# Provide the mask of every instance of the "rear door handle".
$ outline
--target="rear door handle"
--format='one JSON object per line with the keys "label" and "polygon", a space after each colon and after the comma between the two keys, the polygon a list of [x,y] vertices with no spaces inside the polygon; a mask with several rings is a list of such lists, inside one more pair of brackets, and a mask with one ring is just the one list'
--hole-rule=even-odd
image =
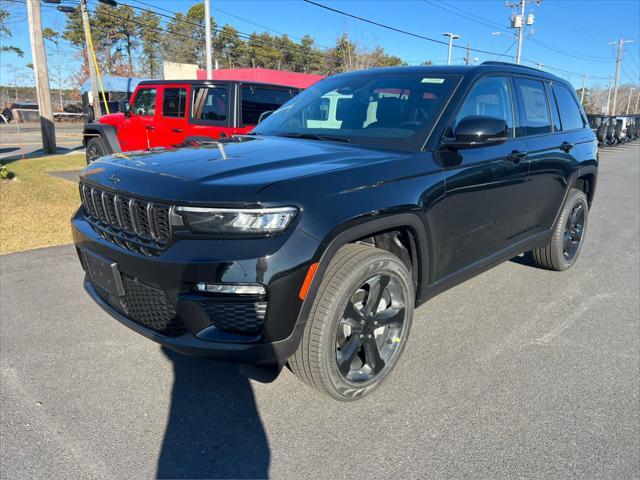
{"label": "rear door handle", "polygon": [[154,126],[150,125],[144,127],[147,128],[145,129],[152,131],[154,130]]}
{"label": "rear door handle", "polygon": [[180,133],[183,132],[183,129],[179,128],[173,128],[172,131],[176,133]]}
{"label": "rear door handle", "polygon": [[574,144],[566,141],[563,141],[559,148],[565,152],[569,152],[574,146]]}
{"label": "rear door handle", "polygon": [[519,163],[521,160],[526,158],[528,154],[528,152],[521,151],[517,150],[513,150],[509,156],[507,158],[515,164]]}

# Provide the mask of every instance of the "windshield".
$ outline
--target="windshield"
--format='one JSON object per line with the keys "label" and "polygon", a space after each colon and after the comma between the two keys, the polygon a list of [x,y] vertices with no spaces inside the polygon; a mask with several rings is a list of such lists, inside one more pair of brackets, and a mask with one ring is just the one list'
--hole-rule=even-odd
{"label": "windshield", "polygon": [[419,73],[393,73],[367,72],[329,77],[296,96],[267,118],[254,129],[255,134],[309,138],[315,140],[335,140],[357,144],[404,151],[417,151],[421,149],[433,124],[461,77],[449,75],[431,74],[426,70]]}

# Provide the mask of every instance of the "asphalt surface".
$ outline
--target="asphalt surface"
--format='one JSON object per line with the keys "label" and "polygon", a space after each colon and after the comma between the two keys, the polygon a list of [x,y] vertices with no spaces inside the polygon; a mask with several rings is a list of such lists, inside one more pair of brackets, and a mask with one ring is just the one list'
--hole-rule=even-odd
{"label": "asphalt surface", "polygon": [[329,478],[590,478],[632,479],[640,476],[640,314],[639,310],[640,272],[640,143],[602,150],[600,175],[584,248],[577,266],[564,274],[539,270],[521,260],[508,262],[439,296],[418,309],[409,343],[395,373],[379,391],[364,400],[345,405],[317,395],[286,371],[272,384],[260,384],[241,377],[233,366],[175,355],[125,328],[94,305],[81,288],[82,273],[72,246],[58,247],[0,257],[1,478],[214,478],[218,477]]}
{"label": "asphalt surface", "polygon": [[[28,123],[18,124],[14,122],[7,124],[0,122],[0,161],[4,162],[29,157],[40,156],[44,154],[42,147],[42,143],[40,127],[39,123]],[[83,151],[82,140],[82,134],[83,122],[55,122],[56,142],[58,149],[58,154],[62,154],[80,151]]]}

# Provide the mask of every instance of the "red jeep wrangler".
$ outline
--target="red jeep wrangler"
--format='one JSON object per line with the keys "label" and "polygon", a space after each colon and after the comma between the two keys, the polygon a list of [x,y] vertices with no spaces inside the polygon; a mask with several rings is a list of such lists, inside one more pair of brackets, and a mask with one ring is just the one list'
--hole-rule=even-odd
{"label": "red jeep wrangler", "polygon": [[86,123],[83,133],[83,143],[86,148],[87,164],[99,157],[114,153],[175,146],[200,141],[208,141],[249,132],[258,122],[262,113],[275,110],[299,92],[299,88],[270,84],[212,80],[206,81],[189,80],[183,81],[142,81],[136,88],[130,102],[125,102],[121,112],[105,115],[96,122]]}

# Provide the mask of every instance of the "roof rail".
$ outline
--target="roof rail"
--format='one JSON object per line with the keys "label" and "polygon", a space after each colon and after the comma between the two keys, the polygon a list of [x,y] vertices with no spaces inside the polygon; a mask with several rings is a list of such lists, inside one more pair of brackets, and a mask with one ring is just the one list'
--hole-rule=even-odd
{"label": "roof rail", "polygon": [[485,61],[481,63],[483,64],[481,65],[501,65],[505,66],[518,67],[533,70],[537,72],[538,72],[542,71],[536,68],[524,65],[511,63],[510,62],[494,61]]}

